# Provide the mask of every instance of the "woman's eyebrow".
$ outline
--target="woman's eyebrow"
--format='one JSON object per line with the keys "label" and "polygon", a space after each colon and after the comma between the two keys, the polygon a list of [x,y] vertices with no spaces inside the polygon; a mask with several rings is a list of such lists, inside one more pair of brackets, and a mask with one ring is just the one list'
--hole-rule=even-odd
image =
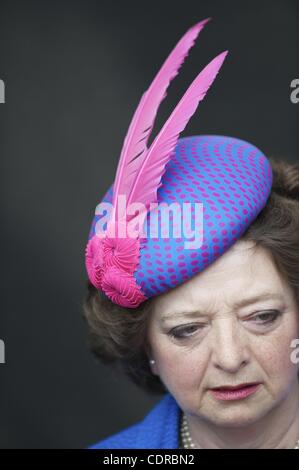
{"label": "woman's eyebrow", "polygon": [[166,313],[162,315],[160,320],[161,320],[162,323],[168,320],[169,319],[182,317],[192,317],[207,316],[207,314],[202,312],[198,310],[194,310],[196,311],[183,311]]}
{"label": "woman's eyebrow", "polygon": [[[248,305],[250,305],[262,300],[284,300],[284,295],[274,292],[263,292],[247,298],[241,300],[234,303],[234,308],[239,308]],[[194,317],[207,316],[208,312],[203,312],[199,310],[189,311],[169,312],[162,315],[160,319],[162,323],[169,319],[182,317]]]}
{"label": "woman's eyebrow", "polygon": [[264,293],[257,294],[251,297],[243,299],[239,301],[234,304],[236,308],[238,308],[255,303],[262,300],[284,300],[284,296],[283,295],[276,292],[262,292]]}

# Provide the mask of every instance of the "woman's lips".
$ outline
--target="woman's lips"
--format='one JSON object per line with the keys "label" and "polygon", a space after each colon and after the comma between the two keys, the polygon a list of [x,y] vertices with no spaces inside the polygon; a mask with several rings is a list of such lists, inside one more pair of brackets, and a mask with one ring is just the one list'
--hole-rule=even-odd
{"label": "woman's lips", "polygon": [[210,390],[214,397],[218,399],[219,400],[238,400],[243,399],[255,393],[258,388],[260,384],[258,383],[253,383],[249,384],[244,384],[240,386],[236,387],[227,387],[210,389]]}

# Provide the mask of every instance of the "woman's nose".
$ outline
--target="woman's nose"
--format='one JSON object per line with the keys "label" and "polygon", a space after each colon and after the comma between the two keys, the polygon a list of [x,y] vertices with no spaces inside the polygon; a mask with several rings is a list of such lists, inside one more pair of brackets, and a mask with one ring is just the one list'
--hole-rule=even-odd
{"label": "woman's nose", "polygon": [[237,320],[226,319],[222,318],[216,322],[213,338],[213,362],[214,366],[230,373],[236,373],[240,368],[245,366],[249,361],[250,356],[249,351],[249,347],[247,343],[246,334],[241,332],[241,328],[239,328]]}

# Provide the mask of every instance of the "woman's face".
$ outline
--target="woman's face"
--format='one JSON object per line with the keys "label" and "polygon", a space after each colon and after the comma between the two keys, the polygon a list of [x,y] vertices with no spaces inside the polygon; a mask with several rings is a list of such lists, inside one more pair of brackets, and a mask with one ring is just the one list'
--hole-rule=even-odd
{"label": "woman's face", "polygon": [[[245,241],[238,241],[213,264],[187,282],[156,298],[153,305],[153,311],[149,321],[148,337],[151,350],[151,357],[155,359],[155,364],[151,369],[157,374],[183,410],[221,426],[239,426],[251,423],[262,417],[291,394],[298,393],[297,384],[298,365],[290,360],[292,340],[299,337],[299,310],[293,292],[278,272],[266,250],[259,248],[255,251],[251,242]],[[254,393],[242,399],[226,400],[220,399],[211,392],[211,388],[234,385],[256,382],[260,384]]]}

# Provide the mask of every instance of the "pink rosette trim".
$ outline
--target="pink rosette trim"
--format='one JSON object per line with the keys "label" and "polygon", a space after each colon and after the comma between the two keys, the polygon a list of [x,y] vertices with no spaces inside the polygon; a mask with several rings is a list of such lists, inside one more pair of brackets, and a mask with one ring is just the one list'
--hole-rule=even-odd
{"label": "pink rosette trim", "polygon": [[135,278],[130,274],[126,272],[121,270],[114,266],[110,266],[103,274],[102,281],[102,288],[106,295],[110,298],[112,302],[124,307],[135,308],[139,306],[143,301],[147,300],[147,298],[142,292],[140,286],[136,282]]}
{"label": "pink rosette trim", "polygon": [[135,237],[127,236],[126,225],[122,222],[114,223],[110,222],[103,237],[99,237],[95,234],[89,241],[86,248],[86,254],[85,258],[88,275],[90,280],[95,287],[102,290],[114,303],[124,307],[135,308],[148,298],[142,292],[133,275],[138,265],[140,254],[140,242],[139,237]]}
{"label": "pink rosette trim", "polygon": [[101,288],[101,284],[104,266],[103,265],[103,258],[102,239],[95,235],[88,241],[86,248],[85,255],[85,263],[88,275],[91,282],[97,289]]}
{"label": "pink rosette trim", "polygon": [[111,238],[105,237],[102,242],[102,245],[104,261],[105,266],[109,267],[114,266],[127,272],[132,274],[135,270],[139,260],[140,252],[140,242],[138,238]]}
{"label": "pink rosette trim", "polygon": [[105,267],[109,267],[114,266],[131,274],[133,274],[139,262],[140,250],[140,242],[138,237],[133,237],[128,234],[126,222],[122,221],[109,221],[107,228],[106,235],[103,241],[103,254]]}

